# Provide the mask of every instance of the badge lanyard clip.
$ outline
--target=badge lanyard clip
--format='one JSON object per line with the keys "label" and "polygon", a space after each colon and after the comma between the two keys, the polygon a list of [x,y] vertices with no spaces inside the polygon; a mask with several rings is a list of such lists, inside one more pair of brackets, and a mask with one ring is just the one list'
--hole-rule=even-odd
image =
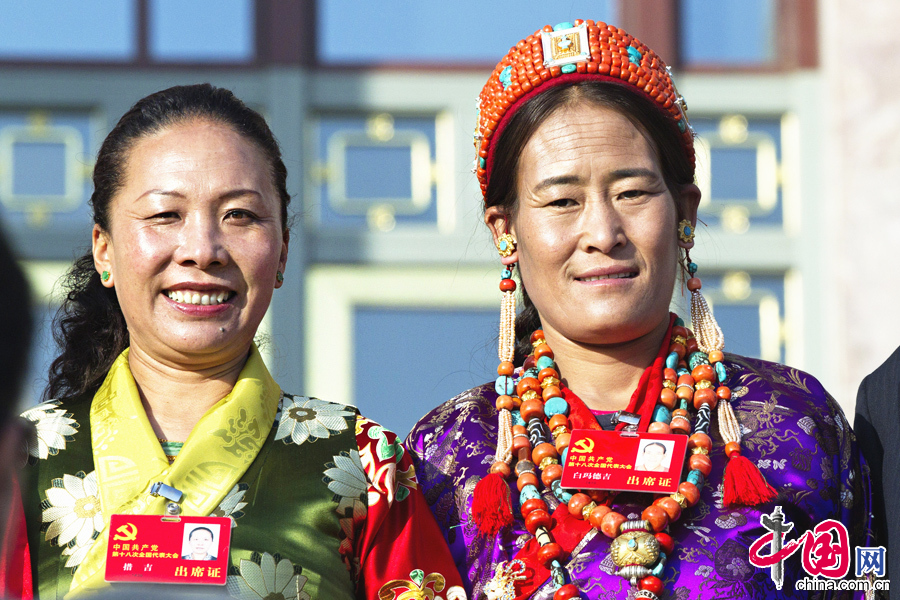
{"label": "badge lanyard clip", "polygon": [[638,428],[640,421],[640,415],[624,411],[617,411],[613,416],[611,420],[612,424],[624,423],[625,427],[620,432],[620,436],[625,437],[638,437],[637,434]]}
{"label": "badge lanyard clip", "polygon": [[174,516],[180,515],[182,510],[180,504],[184,496],[183,492],[173,487],[161,482],[155,482],[150,489],[150,495],[154,497],[163,497],[169,501],[166,507],[167,515]]}

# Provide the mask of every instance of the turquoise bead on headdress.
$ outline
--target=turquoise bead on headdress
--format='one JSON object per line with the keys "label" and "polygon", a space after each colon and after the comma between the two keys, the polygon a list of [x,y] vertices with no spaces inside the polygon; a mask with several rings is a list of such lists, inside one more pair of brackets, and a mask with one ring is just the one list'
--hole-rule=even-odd
{"label": "turquoise bead on headdress", "polygon": [[632,46],[628,46],[627,50],[629,57],[630,62],[636,65],[640,65],[640,62],[642,57],[642,53],[636,48]]}

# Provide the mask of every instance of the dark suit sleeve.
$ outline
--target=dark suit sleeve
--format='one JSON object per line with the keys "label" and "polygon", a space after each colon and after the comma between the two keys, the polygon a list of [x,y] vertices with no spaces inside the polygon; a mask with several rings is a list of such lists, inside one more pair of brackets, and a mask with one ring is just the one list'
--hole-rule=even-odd
{"label": "dark suit sleeve", "polygon": [[[883,474],[884,450],[878,429],[873,423],[870,402],[874,402],[876,408],[888,398],[872,396],[873,375],[864,378],[859,388],[855,410],[854,429],[859,447],[869,467],[872,487],[872,507],[874,515],[873,522],[875,536],[878,544],[887,546],[888,537],[884,498]],[[899,400],[894,398],[894,402]]]}
{"label": "dark suit sleeve", "polygon": [[[870,469],[872,493],[873,528],[877,544],[887,548],[887,579],[900,579],[900,519],[895,518],[900,512],[900,349],[897,349],[881,366],[863,380],[858,393],[854,426],[859,446]],[[895,592],[891,595],[895,598],[900,596]]]}

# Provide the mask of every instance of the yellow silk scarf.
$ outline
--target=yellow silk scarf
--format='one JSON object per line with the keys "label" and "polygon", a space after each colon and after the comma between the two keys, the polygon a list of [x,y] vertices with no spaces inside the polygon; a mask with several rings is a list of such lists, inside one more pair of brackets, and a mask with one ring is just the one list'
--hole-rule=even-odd
{"label": "yellow silk scarf", "polygon": [[170,465],[148,420],[128,364],[127,348],[115,361],[104,382],[93,398],[90,415],[93,453],[105,526],[76,571],[66,599],[101,589],[109,585],[104,580],[110,518],[112,514],[164,515],[167,499],[149,496],[150,485],[159,481],[183,491],[182,514],[186,516],[207,516],[218,506],[256,457],[274,422],[281,391],[268,372],[257,349],[254,345],[232,391],[208,410],[191,432],[175,462]]}

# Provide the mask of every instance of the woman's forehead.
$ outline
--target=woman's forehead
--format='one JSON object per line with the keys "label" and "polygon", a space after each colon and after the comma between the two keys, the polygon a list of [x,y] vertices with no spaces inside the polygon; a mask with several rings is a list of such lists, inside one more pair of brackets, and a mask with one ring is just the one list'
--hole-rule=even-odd
{"label": "woman's forehead", "polygon": [[254,143],[243,136],[227,125],[206,120],[193,120],[174,124],[150,135],[138,139],[130,149],[127,164],[130,170],[141,168],[148,169],[148,176],[157,173],[162,169],[166,172],[190,171],[193,166],[229,165],[233,163],[247,162],[248,171],[255,166],[262,167],[263,172],[267,171],[263,154]]}
{"label": "woman's forehead", "polygon": [[582,167],[596,167],[597,160],[608,169],[642,169],[660,172],[658,158],[648,135],[623,114],[613,109],[586,104],[563,107],[548,116],[525,145],[520,160],[520,168],[529,176],[541,179],[546,176],[560,175],[560,171]]}
{"label": "woman's forehead", "polygon": [[252,142],[227,125],[206,120],[194,120],[171,125],[151,135],[137,140],[126,157],[123,188],[127,190],[127,197],[135,198],[152,191],[174,192],[207,191],[213,194],[244,188],[268,195],[274,191],[270,168],[262,151]]}

